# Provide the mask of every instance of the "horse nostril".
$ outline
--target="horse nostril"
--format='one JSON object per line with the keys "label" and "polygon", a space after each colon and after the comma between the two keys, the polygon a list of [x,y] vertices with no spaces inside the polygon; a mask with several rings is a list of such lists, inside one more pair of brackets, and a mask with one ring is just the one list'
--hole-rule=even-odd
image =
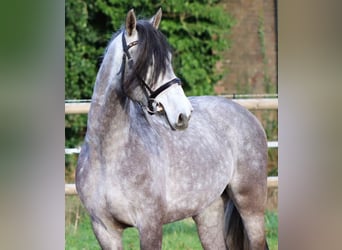
{"label": "horse nostril", "polygon": [[177,128],[182,129],[184,129],[188,127],[188,120],[187,116],[183,113],[181,113],[178,118],[178,120],[177,125],[176,123]]}
{"label": "horse nostril", "polygon": [[178,124],[182,124],[184,119],[184,115],[182,114],[180,114],[178,118]]}

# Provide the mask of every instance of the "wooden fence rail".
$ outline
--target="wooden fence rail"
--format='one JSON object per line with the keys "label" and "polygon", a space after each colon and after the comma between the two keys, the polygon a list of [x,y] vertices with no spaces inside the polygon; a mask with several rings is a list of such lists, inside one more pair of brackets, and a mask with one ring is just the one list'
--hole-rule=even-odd
{"label": "wooden fence rail", "polygon": [[[68,155],[75,154],[79,154],[81,150],[81,148],[79,147],[77,148],[65,148],[65,154]],[[278,141],[269,141],[268,140],[267,145],[269,149],[272,148],[278,148]]]}
{"label": "wooden fence rail", "polygon": [[[256,99],[232,99],[233,101],[238,103],[248,109],[254,110],[267,109],[278,109],[278,98],[258,98]],[[81,102],[79,103],[65,103],[65,114],[87,114],[89,110],[90,106],[90,102]]]}

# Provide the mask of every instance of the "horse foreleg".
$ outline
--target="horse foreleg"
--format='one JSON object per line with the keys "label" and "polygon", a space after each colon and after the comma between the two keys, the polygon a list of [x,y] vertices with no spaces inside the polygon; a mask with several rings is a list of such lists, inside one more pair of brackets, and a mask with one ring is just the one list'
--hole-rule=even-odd
{"label": "horse foreleg", "polygon": [[101,220],[101,219],[95,216],[91,216],[92,220],[92,225],[94,233],[100,245],[103,250],[121,250],[123,249],[122,242],[122,237],[123,229],[120,225],[115,226],[112,221]]}
{"label": "horse foreleg", "polygon": [[140,249],[143,250],[161,250],[162,248],[162,224],[150,224],[149,222],[149,224],[141,226],[138,227],[140,240]]}
{"label": "horse foreleg", "polygon": [[218,199],[208,207],[201,213],[193,217],[195,221],[197,226],[198,232],[202,246],[206,250],[224,250],[226,249],[224,237],[224,206],[226,198],[225,197],[221,197]]}

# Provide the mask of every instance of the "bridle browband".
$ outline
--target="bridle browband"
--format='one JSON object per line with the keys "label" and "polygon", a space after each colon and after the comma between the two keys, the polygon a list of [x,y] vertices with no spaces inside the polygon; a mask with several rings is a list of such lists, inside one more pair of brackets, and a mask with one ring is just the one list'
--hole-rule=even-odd
{"label": "bridle browband", "polygon": [[[163,112],[163,108],[161,104],[155,101],[155,98],[164,91],[168,88],[175,84],[181,85],[181,81],[179,78],[175,78],[165,83],[155,90],[152,90],[143,79],[140,75],[136,75],[140,82],[143,92],[147,99],[147,107],[144,107],[147,109],[148,113],[152,115],[156,113],[160,113]],[[122,64],[118,73],[118,75],[121,74],[121,82],[123,85],[124,81],[124,77],[126,61],[126,57],[128,60],[128,65],[131,69],[133,66],[133,59],[130,53],[129,54],[129,49],[135,46],[139,43],[138,41],[134,41],[130,43],[127,45],[124,32],[122,34],[122,43],[124,54],[123,52]]]}

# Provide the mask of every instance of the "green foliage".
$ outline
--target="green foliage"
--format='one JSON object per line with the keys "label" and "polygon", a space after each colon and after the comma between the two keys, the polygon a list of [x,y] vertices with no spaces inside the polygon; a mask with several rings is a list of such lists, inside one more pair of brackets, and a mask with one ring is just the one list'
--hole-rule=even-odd
{"label": "green foliage", "polygon": [[[143,0],[139,1],[99,0],[66,0],[65,5],[65,89],[65,99],[90,99],[91,97],[96,76],[105,48],[113,33],[119,30],[125,19],[128,10],[134,8],[138,18],[150,18],[162,6],[163,16],[160,28],[167,38],[174,51],[173,64],[175,72],[182,80],[186,95],[196,95],[213,94],[213,86],[221,77],[215,70],[215,66],[220,57],[220,51],[229,47],[229,41],[223,39],[223,35],[230,31],[233,21],[218,5],[218,0],[211,0],[195,1],[185,0],[149,1]],[[66,147],[75,147],[81,144],[85,134],[87,115],[66,115],[65,121]],[[71,162],[66,161],[67,166]]]}
{"label": "green foliage", "polygon": [[161,27],[162,32],[169,38],[170,43],[175,49],[173,65],[177,74],[185,82],[184,86],[185,90],[188,95],[198,95],[213,94],[213,85],[222,77],[214,71],[216,63],[221,57],[217,52],[221,51],[229,46],[229,42],[221,37],[230,30],[233,21],[218,7],[211,1],[203,1],[202,3],[181,1],[171,1],[166,7],[164,17]]}

